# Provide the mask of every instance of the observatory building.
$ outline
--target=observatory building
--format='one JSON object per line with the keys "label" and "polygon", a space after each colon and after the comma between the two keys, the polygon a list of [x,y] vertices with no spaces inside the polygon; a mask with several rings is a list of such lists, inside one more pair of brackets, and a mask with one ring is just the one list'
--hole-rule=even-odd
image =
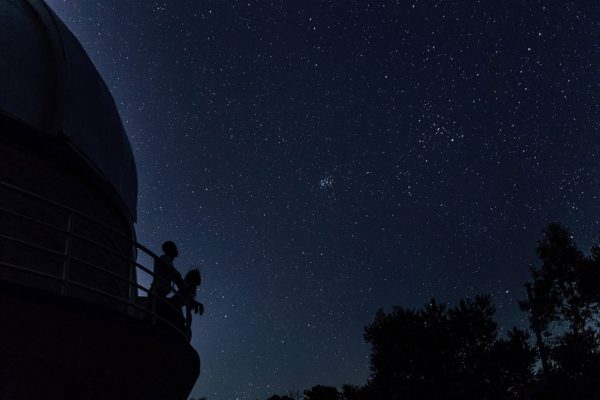
{"label": "observatory building", "polygon": [[136,241],[134,226],[136,220],[137,180],[136,167],[130,145],[111,94],[79,42],[42,0],[0,0],[0,360],[0,399],[186,399],[200,373],[200,359],[189,343],[189,320],[180,324],[156,312],[156,306],[147,302],[149,288],[137,282],[151,280],[154,254]]}

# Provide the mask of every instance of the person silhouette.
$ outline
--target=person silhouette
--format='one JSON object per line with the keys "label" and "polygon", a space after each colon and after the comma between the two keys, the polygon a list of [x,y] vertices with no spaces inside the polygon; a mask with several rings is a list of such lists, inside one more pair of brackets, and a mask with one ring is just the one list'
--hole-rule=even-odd
{"label": "person silhouette", "polygon": [[[154,266],[154,275],[150,290],[152,301],[154,295],[165,300],[167,295],[173,291],[173,284],[176,284],[179,289],[185,286],[180,273],[175,268],[172,261],[179,255],[177,247],[173,241],[167,241],[162,244],[163,255],[155,259]],[[163,308],[158,304],[154,305],[154,300],[149,303],[154,307]]]}
{"label": "person silhouette", "polygon": [[[178,290],[173,297],[169,298],[169,302],[176,308],[181,309],[186,305],[184,325],[186,327],[188,335],[191,335],[191,327],[192,311],[197,314],[202,315],[204,312],[204,305],[196,300],[196,292],[202,281],[200,272],[196,267],[188,272],[183,280],[183,286],[180,286]],[[184,318],[181,313],[178,318]]]}

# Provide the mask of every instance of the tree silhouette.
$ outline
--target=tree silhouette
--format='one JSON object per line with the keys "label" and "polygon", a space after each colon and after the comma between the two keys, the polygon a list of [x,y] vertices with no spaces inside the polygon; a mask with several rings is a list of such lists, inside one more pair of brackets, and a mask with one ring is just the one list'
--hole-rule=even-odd
{"label": "tree silhouette", "polygon": [[552,223],[545,229],[543,238],[538,242],[537,253],[543,264],[538,268],[532,268],[532,282],[528,284],[529,299],[520,303],[522,309],[528,313],[531,328],[537,335],[538,349],[544,368],[544,375],[534,397],[552,399],[564,398],[579,399],[594,398],[600,396],[600,385],[596,376],[600,370],[600,343],[598,335],[598,320],[600,296],[600,248],[597,244],[591,248],[590,255],[585,255],[576,245],[569,230],[560,224]]}
{"label": "tree silhouette", "polygon": [[533,298],[521,304],[526,311],[535,311],[535,317],[544,333],[548,333],[553,324],[562,324],[575,335],[582,334],[596,311],[596,306],[590,308],[593,299],[597,298],[590,284],[585,278],[592,275],[591,261],[576,246],[572,240],[572,236],[568,229],[556,222],[548,226],[544,233],[544,238],[538,242],[537,253],[542,262],[542,266],[537,269],[532,269],[533,282],[531,284]]}
{"label": "tree silhouette", "polygon": [[342,400],[371,400],[373,396],[370,396],[369,390],[367,386],[343,385],[342,388]]}
{"label": "tree silhouette", "polygon": [[317,385],[308,390],[304,390],[304,400],[341,400],[341,395],[335,387]]}
{"label": "tree silhouette", "polygon": [[269,396],[268,400],[294,400],[294,398],[286,395],[281,396],[277,395],[274,395],[270,397]]}
{"label": "tree silhouette", "polygon": [[[478,296],[473,300],[461,300],[457,306],[449,309],[433,300],[422,310],[418,311],[395,307],[389,315],[379,310],[374,322],[365,328],[365,338],[372,346],[371,363],[372,377],[369,385],[375,398],[384,399],[485,399],[518,397],[531,378],[534,359],[534,354],[527,341],[527,336],[523,331],[513,330],[506,340],[497,340],[498,328],[493,319],[494,309],[487,296]],[[506,356],[507,349],[513,353],[510,359]]]}

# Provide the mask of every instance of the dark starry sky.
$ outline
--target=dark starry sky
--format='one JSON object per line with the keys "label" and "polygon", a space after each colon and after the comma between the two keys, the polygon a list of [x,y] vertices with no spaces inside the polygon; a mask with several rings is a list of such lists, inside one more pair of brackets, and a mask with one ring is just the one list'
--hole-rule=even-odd
{"label": "dark starry sky", "polygon": [[599,112],[600,6],[596,1],[242,1],[82,1],[48,0],[84,45],[115,97],[135,153],[140,183],[138,237],[156,250],[164,239],[172,239],[180,245],[181,257],[175,262],[183,273],[194,263],[201,266],[205,280],[200,296],[208,312],[195,321],[193,343],[203,359],[203,372],[191,396],[206,396],[211,400],[250,399],[321,384],[363,383],[367,380],[369,347],[362,341],[362,329],[381,307],[389,310],[392,305],[418,306],[432,296],[449,302],[478,293],[491,293],[503,326],[523,323],[515,301],[524,297],[523,287],[541,230],[550,221],[558,219],[572,228],[577,242],[586,247],[600,230],[600,116]]}

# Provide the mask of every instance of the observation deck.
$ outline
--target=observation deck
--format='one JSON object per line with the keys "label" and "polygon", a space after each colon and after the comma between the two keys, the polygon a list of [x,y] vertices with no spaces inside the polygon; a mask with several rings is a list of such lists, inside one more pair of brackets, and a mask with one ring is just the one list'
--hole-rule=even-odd
{"label": "observation deck", "polygon": [[[62,223],[53,224],[28,213],[7,207],[5,202],[0,208],[0,316],[0,355],[5,361],[0,367],[0,396],[6,399],[19,398],[112,399],[185,399],[199,375],[200,362],[197,353],[190,345],[191,321],[184,319],[182,311],[160,296],[153,296],[154,301],[148,302],[151,281],[156,278],[150,266],[157,258],[156,254],[132,238],[126,237],[106,224],[74,209],[14,185],[0,181],[0,198],[17,197],[23,201],[12,204],[37,204],[35,211],[45,210],[54,215],[63,215]],[[132,247],[131,258],[127,258],[86,233],[103,230],[127,243]],[[124,274],[102,265],[108,259],[128,267]],[[30,235],[37,231],[41,235]]]}
{"label": "observation deck", "polygon": [[191,321],[184,318],[187,313],[177,309],[163,298],[156,296],[148,303],[150,282],[155,279],[152,268],[157,256],[137,241],[134,228],[137,212],[137,172],[132,150],[112,95],[80,43],[43,0],[0,0],[0,156],[0,318],[0,399],[145,399],[186,399],[200,373],[200,359],[190,344]]}

